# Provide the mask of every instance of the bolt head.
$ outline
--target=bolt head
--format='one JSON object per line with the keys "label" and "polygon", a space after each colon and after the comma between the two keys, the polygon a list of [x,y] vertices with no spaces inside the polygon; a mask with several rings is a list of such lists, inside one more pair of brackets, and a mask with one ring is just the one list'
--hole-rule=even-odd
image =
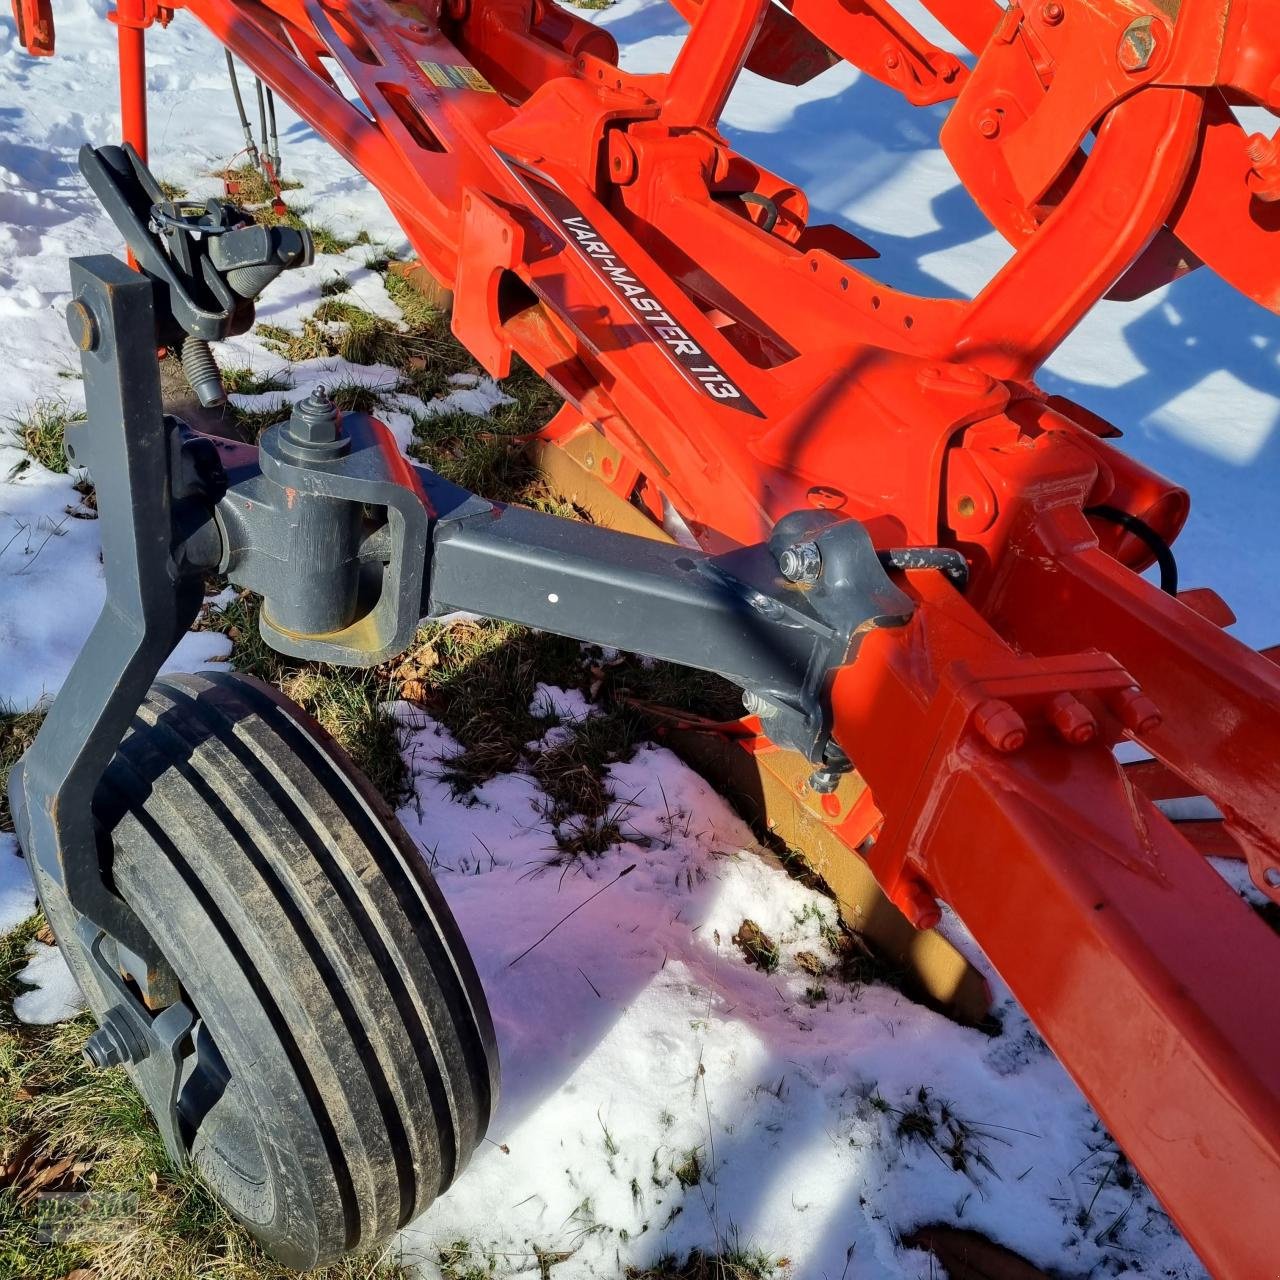
{"label": "bolt head", "polygon": [[779,568],[783,576],[792,582],[803,585],[812,585],[819,580],[822,570],[822,560],[820,550],[815,542],[796,543],[784,549],[778,556]]}
{"label": "bolt head", "polygon": [[1000,134],[1000,122],[998,116],[993,112],[986,112],[978,119],[977,126],[980,134],[987,139],[994,139]]}
{"label": "bolt head", "polygon": [[141,1061],[148,1056],[149,1047],[135,1032],[122,1008],[117,1007],[107,1011],[103,1017],[100,1025],[87,1039],[83,1048],[83,1056],[89,1065],[100,1070]]}
{"label": "bolt head", "polygon": [[1061,23],[1065,15],[1064,6],[1056,0],[1051,0],[1045,4],[1042,10],[1042,18],[1047,25],[1053,26]]}
{"label": "bolt head", "polygon": [[68,330],[73,341],[81,352],[91,352],[96,349],[99,339],[97,325],[92,313],[83,301],[75,298],[66,308],[65,316]]}
{"label": "bolt head", "polygon": [[1003,753],[1012,753],[1021,749],[1027,738],[1027,726],[1020,714],[1008,703],[1000,699],[989,699],[977,708],[974,717],[975,727],[992,748]]}
{"label": "bolt head", "polygon": [[1127,72],[1136,73],[1146,70],[1151,64],[1157,49],[1157,35],[1153,20],[1148,17],[1135,20],[1122,35],[1117,52],[1117,59],[1121,68]]}

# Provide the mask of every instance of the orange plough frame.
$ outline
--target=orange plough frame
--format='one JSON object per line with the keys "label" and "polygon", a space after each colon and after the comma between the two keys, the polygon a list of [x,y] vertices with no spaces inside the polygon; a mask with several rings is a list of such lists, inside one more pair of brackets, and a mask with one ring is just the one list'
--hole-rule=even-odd
{"label": "orange plough frame", "polygon": [[[924,0],[975,60],[943,52],[884,0],[675,0],[691,28],[668,74],[638,76],[619,69],[612,36],[547,0],[186,0],[182,4],[379,188],[430,274],[454,295],[455,333],[496,377],[520,354],[566,397],[549,442],[594,431],[610,444],[606,484],[642,514],[681,527],[710,550],[761,539],[783,513],[815,505],[863,520],[879,547],[953,547],[970,566],[966,589],[931,568],[898,575],[917,606],[909,626],[871,632],[829,689],[835,737],[863,781],[854,804],[817,805],[835,834],[918,928],[937,922],[941,898],[957,911],[1210,1269],[1228,1280],[1275,1274],[1274,1216],[1280,1193],[1280,943],[1114,758],[1120,738],[1140,743],[1184,789],[1214,801],[1261,894],[1280,902],[1280,667],[1229,637],[1212,593],[1168,594],[1139,575],[1186,520],[1188,495],[1110,445],[1114,430],[1086,409],[1036,388],[1035,370],[1102,297],[1130,298],[1205,266],[1269,309],[1280,309],[1280,145],[1239,125],[1234,106],[1280,107],[1280,0],[1033,0],[1004,9],[986,0]],[[875,252],[838,227],[812,224],[804,191],[732,150],[717,123],[742,68],[797,84],[844,59],[921,104],[953,100],[941,142],[969,192],[1015,251],[971,302],[916,297],[882,285],[851,265]],[[117,0],[125,135],[145,154],[144,30],[173,13],[153,0]],[[14,0],[30,52],[53,52],[49,0]],[[337,81],[354,83],[365,109],[348,102]]]}

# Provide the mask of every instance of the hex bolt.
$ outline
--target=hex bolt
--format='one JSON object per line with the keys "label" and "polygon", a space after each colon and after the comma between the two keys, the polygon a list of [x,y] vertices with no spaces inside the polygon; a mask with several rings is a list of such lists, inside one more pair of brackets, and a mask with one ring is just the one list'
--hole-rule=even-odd
{"label": "hex bolt", "polygon": [[979,117],[977,124],[980,134],[987,139],[994,139],[1000,134],[1000,121],[998,116],[995,112],[989,111]]}
{"label": "hex bolt", "polygon": [[338,419],[336,405],[329,396],[325,387],[317,386],[306,398],[295,405],[289,424],[291,434],[297,439],[312,443],[327,443],[336,440]]}
{"label": "hex bolt", "polygon": [[1016,752],[1024,745],[1027,737],[1027,727],[1025,721],[1012,706],[1003,700],[993,698],[982,703],[974,712],[974,725],[993,749],[1005,753]]}
{"label": "hex bolt", "polygon": [[350,447],[351,440],[339,433],[339,410],[323,386],[317,386],[305,399],[295,404],[291,416],[283,428],[283,436],[292,450],[308,461],[322,461],[342,456]]}
{"label": "hex bolt", "polygon": [[90,1066],[100,1069],[139,1062],[148,1057],[149,1047],[136,1033],[123,1007],[117,1006],[108,1011],[101,1020],[101,1025],[87,1039],[83,1048],[84,1058]]}
{"label": "hex bolt", "polygon": [[743,707],[747,714],[757,716],[762,720],[768,719],[776,715],[778,709],[776,705],[760,695],[750,690],[745,690],[742,696]]}
{"label": "hex bolt", "polygon": [[1051,0],[1044,5],[1042,11],[1042,18],[1047,25],[1055,26],[1062,22],[1065,15],[1064,6],[1056,0]]}
{"label": "hex bolt", "polygon": [[1149,16],[1134,20],[1126,29],[1121,38],[1117,52],[1117,59],[1121,68],[1127,72],[1134,73],[1146,70],[1151,63],[1156,51],[1157,41],[1153,21]]}
{"label": "hex bolt", "polygon": [[1083,745],[1093,740],[1097,733],[1098,725],[1093,713],[1081,700],[1069,692],[1064,691],[1056,695],[1048,704],[1048,709],[1050,720],[1064,740],[1073,745]]}
{"label": "hex bolt", "polygon": [[1135,685],[1112,694],[1110,705],[1126,730],[1136,735],[1150,734],[1161,725],[1163,718],[1162,714],[1154,702]]}
{"label": "hex bolt", "polygon": [[802,585],[812,585],[819,580],[822,570],[822,559],[820,550],[816,542],[809,541],[792,545],[782,550],[778,556],[778,565],[783,576],[790,581]]}

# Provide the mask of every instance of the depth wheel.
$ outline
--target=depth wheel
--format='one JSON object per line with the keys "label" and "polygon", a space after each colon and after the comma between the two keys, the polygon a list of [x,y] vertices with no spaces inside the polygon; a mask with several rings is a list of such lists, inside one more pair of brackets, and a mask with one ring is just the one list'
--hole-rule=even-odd
{"label": "depth wheel", "polygon": [[[165,678],[154,685],[96,794],[93,809],[111,849],[110,875],[176,972],[197,1021],[185,1045],[177,1106],[181,1138],[198,1170],[223,1203],[281,1263],[303,1270],[383,1241],[425,1209],[458,1176],[483,1136],[496,1101],[498,1065],[492,1024],[480,984],[455,923],[412,841],[341,750],[298,707],[258,681],[226,674]],[[98,975],[76,930],[77,918],[56,886],[38,876],[46,910],[92,1009],[100,1017],[118,998]],[[146,1097],[154,1111],[168,1100]]]}

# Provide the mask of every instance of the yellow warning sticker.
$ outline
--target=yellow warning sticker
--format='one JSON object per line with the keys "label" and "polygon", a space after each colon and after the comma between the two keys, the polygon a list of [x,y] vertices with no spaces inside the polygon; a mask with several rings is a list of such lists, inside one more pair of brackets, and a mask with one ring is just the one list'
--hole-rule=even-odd
{"label": "yellow warning sticker", "polygon": [[481,73],[469,65],[445,64],[423,61],[419,61],[417,65],[432,84],[440,88],[466,89],[479,92],[494,93],[493,87]]}

